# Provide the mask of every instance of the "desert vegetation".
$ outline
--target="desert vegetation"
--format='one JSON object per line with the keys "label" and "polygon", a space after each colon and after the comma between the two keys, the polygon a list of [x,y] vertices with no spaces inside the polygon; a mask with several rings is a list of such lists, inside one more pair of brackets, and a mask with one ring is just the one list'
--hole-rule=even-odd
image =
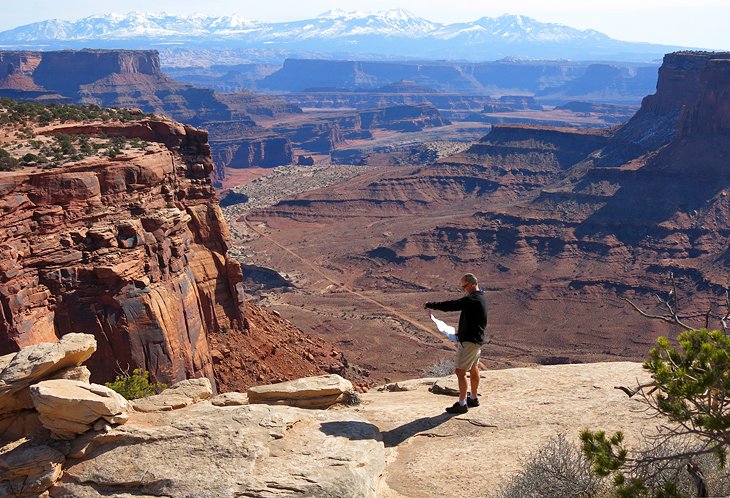
{"label": "desert vegetation", "polygon": [[149,378],[150,375],[148,371],[139,368],[133,370],[131,374],[127,371],[122,372],[116,376],[115,381],[104,384],[118,393],[128,400],[138,399],[154,395],[159,393],[166,389],[167,385],[163,383],[155,382],[151,382]]}
{"label": "desert vegetation", "polygon": [[63,123],[70,122],[95,122],[99,121],[106,122],[114,121],[127,122],[143,118],[150,119],[159,119],[153,114],[144,114],[137,110],[128,109],[106,108],[94,105],[49,104],[18,101],[6,98],[0,98],[0,125],[15,125],[22,124],[27,125],[32,124],[40,126],[47,126],[55,122]]}

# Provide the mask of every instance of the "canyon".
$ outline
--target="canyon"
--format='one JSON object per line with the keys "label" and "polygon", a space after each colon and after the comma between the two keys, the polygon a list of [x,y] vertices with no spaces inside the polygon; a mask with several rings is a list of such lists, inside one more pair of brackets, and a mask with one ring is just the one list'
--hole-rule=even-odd
{"label": "canyon", "polygon": [[[606,127],[631,117],[635,104],[654,78],[655,65],[636,63],[591,64],[562,62],[530,63],[515,61],[475,64],[433,63],[426,64],[337,61],[287,60],[280,68],[272,67],[262,73],[255,65],[233,65],[223,75],[253,82],[249,87],[274,89],[279,95],[254,94],[248,89],[211,78],[203,79],[196,69],[189,80],[185,68],[162,66],[159,53],[152,50],[84,50],[76,51],[0,51],[0,97],[40,102],[64,102],[137,109],[160,114],[209,131],[214,164],[214,186],[230,188],[251,176],[240,169],[269,168],[292,163],[402,163],[413,159],[411,153],[402,154],[403,143],[434,141],[468,141],[484,134],[492,123],[529,122],[575,126]],[[584,98],[615,103],[588,109],[567,107],[549,110],[557,104]],[[249,79],[239,71],[252,72],[258,79]],[[385,157],[392,153],[404,156],[394,161]],[[70,73],[63,69],[71,64],[79,70]],[[416,134],[428,130],[431,140]],[[205,84],[209,89],[184,83]]]}
{"label": "canyon", "polygon": [[392,379],[423,370],[443,356],[445,346],[421,308],[423,302],[458,297],[457,278],[466,271],[478,274],[491,301],[490,318],[492,341],[487,348],[487,364],[497,367],[642,358],[658,336],[677,332],[637,315],[625,298],[650,311],[657,305],[655,295],[668,296],[671,274],[681,293],[681,310],[695,326],[702,326],[705,312],[720,313],[728,283],[729,172],[723,159],[727,154],[728,54],[688,52],[667,55],[659,73],[656,93],[645,98],[639,111],[626,124],[612,129],[595,130],[516,125],[495,125],[489,134],[463,151],[428,164],[372,169],[339,184],[281,199],[272,204],[229,219],[235,233],[244,233],[250,264],[277,268],[283,274],[296,275],[297,286],[266,294],[267,303],[306,331],[334,342],[354,362]]}
{"label": "canyon", "polygon": [[[724,54],[686,52],[665,56],[655,94],[646,97],[637,113],[623,125],[608,127],[634,111],[630,104],[570,102],[550,110],[538,96],[506,95],[500,97],[441,94],[423,81],[382,82],[374,91],[318,88],[275,97],[205,91],[216,104],[196,119],[210,130],[211,158],[222,167],[211,171],[211,182],[232,187],[298,155],[301,164],[362,164],[371,166],[334,175],[329,185],[301,180],[328,169],[302,169],[292,177],[271,175],[271,182],[289,182],[270,203],[259,201],[260,192],[233,188],[224,209],[234,237],[231,253],[253,273],[246,283],[258,290],[260,277],[267,291],[256,291],[261,302],[299,326],[318,343],[304,345],[314,371],[348,372],[370,382],[411,375],[438,362],[449,348],[418,309],[421,302],[450,295],[449,276],[468,271],[483,272],[485,288],[496,296],[491,316],[498,329],[494,331],[492,362],[499,367],[641,357],[662,329],[655,323],[643,323],[624,303],[625,297],[650,307],[653,293],[663,293],[669,272],[679,279],[694,309],[715,303],[727,284],[726,173],[718,161],[724,150]],[[66,92],[71,99],[91,98],[104,82],[146,81],[148,91],[135,96],[138,107],[159,111],[153,104],[158,85],[170,84],[181,97],[193,89],[163,75],[155,52],[86,51],[50,53],[34,59],[34,53],[4,53],[3,83],[8,92]],[[104,71],[118,71],[105,78],[50,84],[39,67],[70,56],[104,61]],[[232,386],[286,378],[286,369],[253,369],[223,383]],[[235,334],[216,335],[217,362],[247,364],[227,342],[241,339]],[[120,84],[108,97],[116,106],[133,93]],[[212,356],[183,372],[204,370],[210,378]],[[563,111],[571,116],[563,126],[549,126]],[[510,123],[540,115],[531,125]],[[94,133],[113,136],[115,132],[94,127]],[[275,319],[262,307],[261,322]],[[593,321],[594,310],[601,310],[600,324]],[[646,330],[644,334],[628,334],[636,326]],[[510,330],[510,340],[499,337]]]}

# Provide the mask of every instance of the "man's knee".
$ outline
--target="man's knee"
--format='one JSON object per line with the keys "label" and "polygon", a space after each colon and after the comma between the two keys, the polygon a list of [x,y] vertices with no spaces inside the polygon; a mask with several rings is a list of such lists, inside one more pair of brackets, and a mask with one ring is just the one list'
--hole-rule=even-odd
{"label": "man's knee", "polygon": [[465,377],[467,371],[464,369],[456,368],[455,371],[457,377]]}

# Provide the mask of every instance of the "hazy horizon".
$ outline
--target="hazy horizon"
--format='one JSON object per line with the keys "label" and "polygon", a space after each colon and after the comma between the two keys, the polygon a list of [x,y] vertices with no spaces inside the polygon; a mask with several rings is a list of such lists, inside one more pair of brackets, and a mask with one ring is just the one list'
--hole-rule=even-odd
{"label": "hazy horizon", "polygon": [[124,14],[134,11],[163,12],[174,15],[189,15],[198,13],[210,16],[239,15],[251,20],[266,22],[281,22],[313,18],[326,11],[334,9],[371,12],[401,8],[433,22],[448,23],[473,21],[482,17],[496,17],[503,14],[516,14],[528,16],[543,22],[559,23],[579,29],[593,29],[619,40],[653,43],[719,50],[730,50],[730,32],[725,25],[730,16],[730,3],[722,0],[697,0],[693,2],[682,0],[644,0],[640,3],[630,0],[601,1],[588,3],[571,0],[555,0],[549,4],[536,0],[514,0],[510,2],[493,2],[476,6],[468,0],[435,1],[431,0],[383,0],[336,2],[329,0],[313,0],[305,4],[288,0],[270,3],[224,0],[210,0],[203,5],[199,1],[185,0],[157,0],[151,8],[150,2],[139,0],[105,0],[77,0],[71,5],[45,0],[31,0],[20,4],[14,4],[11,12],[6,12],[0,21],[0,31],[50,19],[74,20],[99,14],[117,13]]}

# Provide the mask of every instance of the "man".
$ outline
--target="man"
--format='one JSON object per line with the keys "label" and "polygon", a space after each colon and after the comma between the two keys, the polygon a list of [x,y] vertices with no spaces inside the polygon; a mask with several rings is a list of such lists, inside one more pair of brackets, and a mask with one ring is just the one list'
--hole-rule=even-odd
{"label": "man", "polygon": [[[478,365],[481,347],[484,341],[484,333],[487,323],[487,301],[483,291],[479,288],[477,279],[472,273],[467,273],[460,280],[459,284],[466,295],[458,300],[425,303],[424,308],[445,311],[461,311],[457,333],[458,347],[455,372],[458,378],[459,392],[459,401],[445,410],[449,413],[466,413],[469,407],[476,407],[480,405],[477,397],[479,382],[479,374]],[[471,390],[467,398],[466,371],[469,371],[470,377]]]}

